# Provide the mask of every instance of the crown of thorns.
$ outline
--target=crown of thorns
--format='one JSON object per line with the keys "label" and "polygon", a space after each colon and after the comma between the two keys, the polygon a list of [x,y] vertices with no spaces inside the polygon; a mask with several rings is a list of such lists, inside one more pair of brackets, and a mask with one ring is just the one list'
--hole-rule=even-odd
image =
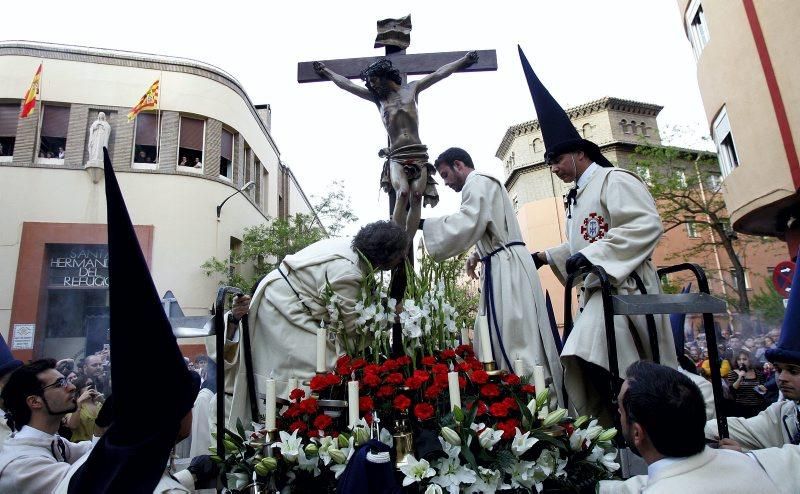
{"label": "crown of thorns", "polygon": [[371,64],[360,73],[360,78],[364,81],[368,81],[369,77],[375,76],[380,77],[386,77],[396,81],[399,85],[400,81],[399,71],[395,68],[390,60],[386,59],[381,59]]}

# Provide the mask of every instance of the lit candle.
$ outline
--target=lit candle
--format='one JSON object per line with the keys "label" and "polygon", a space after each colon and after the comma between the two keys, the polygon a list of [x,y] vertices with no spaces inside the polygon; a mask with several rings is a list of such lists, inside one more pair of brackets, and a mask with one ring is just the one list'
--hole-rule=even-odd
{"label": "lit candle", "polygon": [[493,361],[492,354],[491,341],[489,333],[488,318],[484,315],[478,316],[478,326],[480,341],[480,360],[485,363]]}
{"label": "lit candle", "polygon": [[521,377],[525,375],[525,370],[524,363],[522,359],[516,358],[513,363],[513,370],[516,375]]}
{"label": "lit candle", "polygon": [[298,388],[298,380],[296,377],[292,377],[288,379],[287,392],[287,397],[294,390]]}
{"label": "lit candle", "polygon": [[[535,365],[533,371],[534,385],[537,394],[542,391],[546,389],[545,380],[544,370],[543,366]],[[547,414],[548,412],[548,407],[545,403],[540,413]]]}
{"label": "lit candle", "polygon": [[347,385],[348,397],[349,425],[353,428],[359,420],[359,385],[358,381],[349,381]]}
{"label": "lit candle", "polygon": [[326,363],[327,357],[326,353],[327,337],[327,333],[325,327],[319,327],[317,330],[317,336],[316,341],[317,345],[316,362],[316,373],[324,373],[327,368]]}
{"label": "lit candle", "polygon": [[448,381],[450,404],[450,409],[452,410],[456,407],[461,408],[460,394],[460,390],[458,376],[458,372],[452,371],[448,373]]}
{"label": "lit candle", "polygon": [[266,387],[265,391],[266,397],[266,409],[265,428],[268,430],[274,430],[276,427],[276,393],[275,380],[269,377],[266,381]]}

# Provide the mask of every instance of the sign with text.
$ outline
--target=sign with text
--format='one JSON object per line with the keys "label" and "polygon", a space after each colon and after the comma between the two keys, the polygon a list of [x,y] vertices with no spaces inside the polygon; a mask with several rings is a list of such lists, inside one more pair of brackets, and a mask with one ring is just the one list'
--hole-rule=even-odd
{"label": "sign with text", "polygon": [[13,336],[11,344],[11,350],[24,350],[33,349],[35,329],[35,324],[13,324]]}
{"label": "sign with text", "polygon": [[794,273],[796,268],[795,263],[788,261],[782,261],[773,269],[773,284],[775,288],[782,297],[787,298],[791,292]]}
{"label": "sign with text", "polygon": [[81,245],[55,244],[49,246],[47,259],[48,265],[48,288],[108,288],[108,245]]}

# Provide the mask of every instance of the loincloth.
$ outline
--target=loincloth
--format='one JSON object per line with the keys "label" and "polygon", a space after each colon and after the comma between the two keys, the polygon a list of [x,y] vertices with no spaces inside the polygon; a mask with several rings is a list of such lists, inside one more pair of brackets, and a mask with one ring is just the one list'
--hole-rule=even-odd
{"label": "loincloth", "polygon": [[392,162],[399,163],[402,167],[409,183],[420,178],[423,167],[427,170],[426,186],[423,195],[423,205],[434,207],[438,204],[439,198],[436,188],[437,183],[433,177],[436,172],[435,166],[428,162],[427,146],[419,144],[405,146],[392,150],[385,148],[378,153],[380,157],[386,158],[380,178],[380,185],[384,192],[389,193],[393,188],[391,183],[390,166]]}

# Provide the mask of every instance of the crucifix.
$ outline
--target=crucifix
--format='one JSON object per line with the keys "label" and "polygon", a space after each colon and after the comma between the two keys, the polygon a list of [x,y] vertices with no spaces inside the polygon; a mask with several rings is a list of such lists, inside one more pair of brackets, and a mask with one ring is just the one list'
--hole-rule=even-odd
{"label": "crucifix", "polygon": [[[419,92],[458,71],[488,71],[497,69],[495,50],[406,54],[406,48],[410,45],[411,15],[398,19],[378,20],[378,34],[375,41],[375,48],[385,48],[385,56],[306,62],[298,63],[298,82],[303,83],[329,80],[342,89],[377,105],[388,136],[388,146],[377,153],[385,160],[381,177],[381,187],[390,195],[390,217],[413,237],[418,227],[423,202],[434,207],[438,201],[433,175],[436,169],[428,162],[427,147],[420,141],[417,99]],[[402,266],[392,272],[390,296],[398,300],[402,300],[406,286],[406,269]],[[401,352],[399,323],[395,323],[393,330],[393,353]],[[406,75],[425,75],[421,79],[408,83]],[[354,83],[349,79],[360,79],[366,81],[366,87]],[[409,247],[408,261],[413,264],[413,252]]]}

